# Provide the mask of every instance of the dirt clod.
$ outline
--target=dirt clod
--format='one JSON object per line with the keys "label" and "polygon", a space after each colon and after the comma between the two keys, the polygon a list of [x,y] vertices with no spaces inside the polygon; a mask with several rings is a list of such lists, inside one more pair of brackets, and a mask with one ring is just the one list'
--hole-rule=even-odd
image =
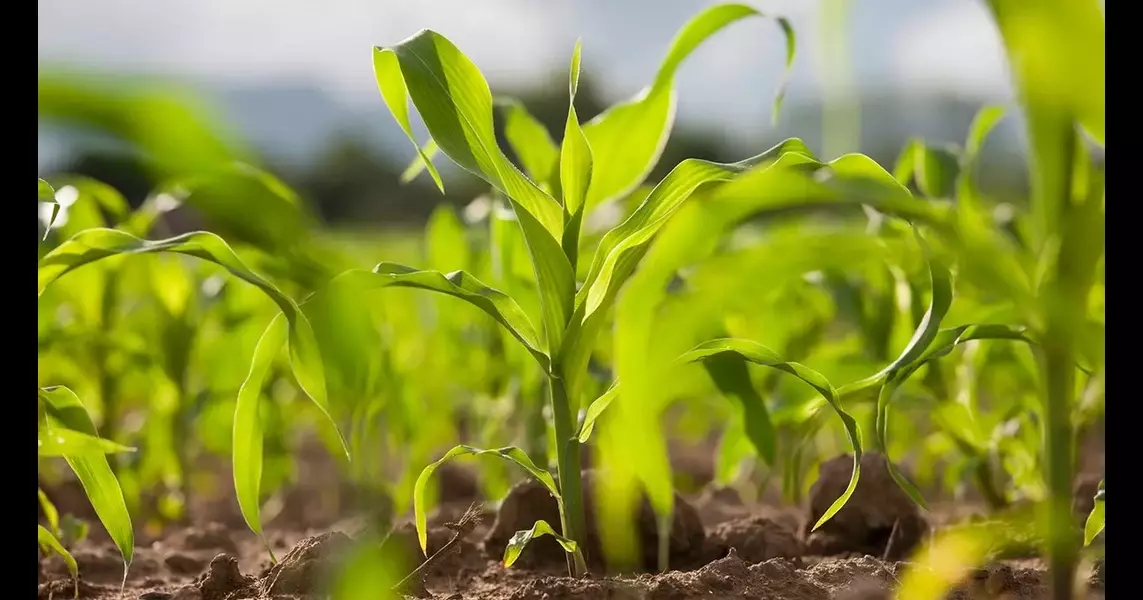
{"label": "dirt clod", "polygon": [[851,455],[841,455],[821,464],[819,478],[811,488],[809,513],[805,526],[807,553],[823,555],[835,555],[847,552],[854,552],[897,560],[905,558],[918,545],[928,528],[916,505],[899,487],[888,473],[885,456],[876,452],[865,452],[862,457],[860,482],[845,506],[819,529],[811,533],[811,528],[848,486],[853,464]]}
{"label": "dirt clod", "polygon": [[735,550],[740,558],[748,563],[758,563],[774,558],[784,557],[797,558],[803,556],[803,545],[796,532],[780,522],[763,516],[750,516],[720,524],[708,535],[707,544],[718,556],[725,556],[729,550]]}
{"label": "dirt clod", "polygon": [[1105,573],[1104,558],[1099,558],[1093,566],[1092,571],[1088,579],[1088,582],[1091,587],[1103,590],[1105,583]]}
{"label": "dirt clod", "polygon": [[[530,529],[537,520],[546,520],[556,531],[561,531],[558,505],[555,499],[541,483],[530,479],[514,485],[501,505],[491,529],[483,541],[483,548],[490,559],[500,560],[508,541],[516,531]],[[672,565],[689,563],[701,556],[706,535],[696,509],[680,495],[676,494],[674,519],[670,533],[669,556]],[[586,530],[584,548],[590,566],[602,567],[602,550],[595,517],[595,495],[594,490],[596,471],[587,469],[582,475]],[[657,561],[658,536],[655,516],[649,502],[644,498],[638,516],[638,524],[643,556],[643,568],[653,569]],[[524,568],[563,564],[565,560],[562,548],[550,537],[535,539],[522,554],[517,564]]]}
{"label": "dirt clod", "polygon": [[350,547],[353,541],[341,532],[327,532],[301,541],[285,556],[267,572],[260,585],[263,594],[271,596],[278,595],[301,595],[315,593],[334,565]]}
{"label": "dirt clod", "polygon": [[251,588],[254,583],[254,579],[241,573],[237,559],[233,555],[219,554],[210,562],[207,572],[201,576],[197,586],[203,600],[227,600],[233,593]]}

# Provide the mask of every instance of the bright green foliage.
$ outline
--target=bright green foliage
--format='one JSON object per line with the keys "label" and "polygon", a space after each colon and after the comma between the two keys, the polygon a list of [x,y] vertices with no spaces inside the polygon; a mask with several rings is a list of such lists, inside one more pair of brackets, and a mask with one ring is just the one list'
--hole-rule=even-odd
{"label": "bright green foliage", "polygon": [[[703,161],[688,161],[657,187],[625,224],[607,234],[598,247],[586,280],[577,293],[576,277],[581,225],[585,211],[628,193],[641,183],[659,158],[674,119],[673,75],[685,58],[707,38],[731,23],[760,13],[742,4],[714,5],[690,21],[677,36],[653,84],[634,100],[615,106],[581,128],[573,105],[580,72],[580,44],[574,48],[569,75],[569,110],[559,154],[559,198],[553,196],[554,182],[530,179],[508,160],[496,143],[493,125],[493,99],[487,83],[474,64],[443,36],[425,29],[398,45],[374,50],[374,69],[383,98],[397,122],[416,146],[408,118],[406,95],[411,98],[436,145],[457,164],[486,181],[511,204],[531,258],[546,344],[543,352],[535,352],[549,377],[562,496],[563,532],[573,540],[583,531],[578,452],[572,422],[586,383],[583,376],[602,324],[601,307],[636,266],[641,250],[671,213],[702,183],[721,173],[724,179],[749,165],[717,165]],[[522,111],[515,116],[511,142],[522,150],[526,170],[541,177],[550,172],[551,152],[532,121]],[[535,346],[499,313],[491,313],[532,351]],[[779,20],[789,40],[787,63],[793,59],[792,36],[787,22]],[[425,152],[418,147],[419,159],[441,183]],[[442,292],[442,285],[420,286]]]}
{"label": "bright green foliage", "polygon": [[539,520],[529,529],[516,532],[509,540],[501,563],[506,567],[511,567],[516,561],[528,543],[535,538],[547,535],[552,536],[566,552],[576,556],[577,560],[583,560],[579,552],[577,543],[557,533],[546,521]]}
{"label": "bright green foliage", "polygon": [[78,597],[78,566],[73,556],[60,543],[56,537],[44,527],[40,525],[38,531],[38,543],[43,550],[54,552],[63,558],[75,585],[75,596]]}
{"label": "bright green foliage", "polygon": [[1085,522],[1084,537],[1084,545],[1088,547],[1094,540],[1104,530],[1104,520],[1105,498],[1104,481],[1101,480],[1096,496],[1094,498],[1094,505]]}
{"label": "bright green foliage", "polygon": [[51,212],[49,217],[44,225],[44,236],[43,240],[46,240],[51,230],[55,223],[60,211],[60,205],[55,199],[55,191],[51,185],[42,179],[39,179],[39,187],[38,196],[40,201],[51,204]]}
{"label": "bright green foliage", "polygon": [[[116,255],[167,252],[184,254],[218,264],[237,277],[257,287],[277,304],[289,325],[289,346],[292,368],[300,386],[328,418],[332,419],[326,395],[326,386],[319,348],[308,320],[292,299],[285,295],[274,285],[251,271],[222,238],[206,232],[195,232],[164,240],[146,241],[121,231],[108,229],[91,229],[81,232],[40,259],[39,282],[41,296],[47,286],[65,274],[87,264]],[[241,400],[235,422],[235,460],[242,459],[246,463],[235,470],[236,484],[244,516],[255,532],[261,534],[256,507],[261,469],[260,460],[248,457],[261,452],[260,436],[256,435],[257,420],[249,410],[257,410],[256,398],[252,402],[248,396],[261,390],[247,387],[247,397]],[[277,351],[282,344],[272,347],[260,343],[258,352],[267,353]],[[264,369],[265,356],[256,359],[252,374]],[[341,447],[348,455],[348,444],[341,438]]]}
{"label": "bright green foliage", "polygon": [[[102,450],[62,454],[80,482],[97,515],[121,553],[124,561],[124,580],[133,557],[134,535],[130,516],[127,510],[121,488]],[[43,426],[48,437],[56,437],[60,429],[75,432],[97,440],[99,436],[84,406],[72,391],[62,386],[39,389],[39,398],[44,419]]]}
{"label": "bright green foliage", "polygon": [[39,434],[38,454],[42,457],[56,457],[77,456],[95,453],[108,454],[124,452],[133,452],[135,449],[64,427],[41,427]]}

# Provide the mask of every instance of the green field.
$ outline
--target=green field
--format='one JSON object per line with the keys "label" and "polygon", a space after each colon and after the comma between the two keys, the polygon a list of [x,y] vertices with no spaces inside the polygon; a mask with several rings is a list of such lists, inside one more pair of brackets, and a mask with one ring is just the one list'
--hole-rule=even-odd
{"label": "green field", "polygon": [[[582,47],[570,53],[567,118],[562,132],[547,131],[521,103],[497,96],[462,49],[431,29],[371,51],[379,99],[409,136],[411,165],[394,187],[421,177],[446,191],[436,165],[448,160],[483,180],[486,191],[461,209],[441,203],[423,228],[349,231],[323,226],[302,197],[221,132],[191,102],[163,88],[98,86],[55,72],[40,72],[40,118],[99,131],[136,150],[158,187],[137,207],[106,183],[66,173],[40,174],[39,357],[40,597],[240,598],[301,597],[574,598],[833,597],[868,580],[899,597],[1102,597],[1104,349],[1104,16],[1098,2],[989,0],[1009,59],[1018,106],[985,106],[956,147],[911,140],[892,165],[862,155],[818,156],[800,139],[789,139],[733,164],[687,158],[650,181],[674,122],[674,74],[704,41],[739,20],[787,40],[786,69],[799,69],[797,37],[787,21],[738,4],[713,5],[684,24],[642,93],[585,122],[575,111]],[[979,158],[992,130],[1004,119],[1018,120],[1028,139],[1029,195],[1017,203],[999,200],[978,185]],[[431,137],[417,136],[409,117],[415,111]]]}

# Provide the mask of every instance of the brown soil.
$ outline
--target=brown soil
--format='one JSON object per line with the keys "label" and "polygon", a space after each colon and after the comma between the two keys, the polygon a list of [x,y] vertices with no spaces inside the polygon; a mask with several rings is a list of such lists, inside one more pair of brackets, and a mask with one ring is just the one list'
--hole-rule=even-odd
{"label": "brown soil", "polygon": [[[534,541],[511,569],[498,562],[511,533],[541,518],[560,528],[554,501],[543,488],[525,482],[516,486],[497,512],[487,507],[476,530],[461,537],[453,549],[402,590],[409,596],[442,600],[703,599],[888,600],[906,563],[900,562],[927,534],[930,524],[907,502],[900,502],[898,487],[885,474],[883,459],[872,452],[863,464],[862,480],[852,500],[828,526],[808,535],[807,530],[835,496],[848,479],[852,459],[843,456],[825,463],[806,508],[744,504],[733,491],[709,489],[696,497],[679,497],[669,545],[673,570],[666,573],[604,574],[590,501],[587,506],[589,575],[578,579],[566,578],[563,554],[549,537]],[[283,500],[281,512],[266,525],[267,538],[280,562],[272,565],[263,543],[245,528],[234,507],[204,513],[202,524],[173,528],[155,540],[141,537],[121,595],[123,571],[118,552],[103,536],[95,535],[72,550],[81,571],[77,597],[96,600],[243,600],[328,598],[330,576],[365,532],[361,519],[346,518],[349,509],[334,507],[324,515],[312,508],[327,481],[300,486]],[[994,563],[968,577],[950,597],[968,600],[1029,600],[1047,597],[1046,570],[1038,559]],[[455,534],[444,523],[457,520],[473,500],[477,489],[470,474],[455,473],[442,482],[447,502],[429,518],[428,553],[441,549]],[[62,559],[40,556],[39,599],[71,598],[76,592]],[[423,560],[414,529],[405,519],[383,544],[412,567]],[[648,507],[644,506],[639,519],[643,546],[650,549],[642,568],[653,567],[657,536]],[[1088,598],[1103,598],[1103,568],[1100,562],[1088,582]],[[948,515],[930,515],[934,525],[948,521]],[[584,485],[590,490],[595,474],[587,471]],[[56,503],[84,504],[72,498]],[[1091,484],[1077,484],[1085,495]]]}

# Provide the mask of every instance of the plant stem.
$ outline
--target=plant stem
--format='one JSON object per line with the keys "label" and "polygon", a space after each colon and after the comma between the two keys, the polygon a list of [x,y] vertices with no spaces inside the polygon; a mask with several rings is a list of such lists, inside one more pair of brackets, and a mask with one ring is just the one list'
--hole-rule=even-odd
{"label": "plant stem", "polygon": [[[559,377],[549,377],[549,387],[554,417],[559,486],[562,498],[561,507],[561,521],[562,535],[577,542],[578,547],[582,548],[585,532],[579,446],[574,436],[574,424],[564,380]],[[568,556],[568,572],[574,577],[580,576],[584,570],[582,557]]]}
{"label": "plant stem", "polygon": [[1071,513],[1071,494],[1073,466],[1073,434],[1070,413],[1071,398],[1074,388],[1074,365],[1066,342],[1062,343],[1049,331],[1049,343],[1045,350],[1045,372],[1047,387],[1045,414],[1045,441],[1046,477],[1048,490],[1047,535],[1052,587],[1052,597],[1056,600],[1071,600],[1073,593],[1072,586],[1078,554],[1078,543]]}

